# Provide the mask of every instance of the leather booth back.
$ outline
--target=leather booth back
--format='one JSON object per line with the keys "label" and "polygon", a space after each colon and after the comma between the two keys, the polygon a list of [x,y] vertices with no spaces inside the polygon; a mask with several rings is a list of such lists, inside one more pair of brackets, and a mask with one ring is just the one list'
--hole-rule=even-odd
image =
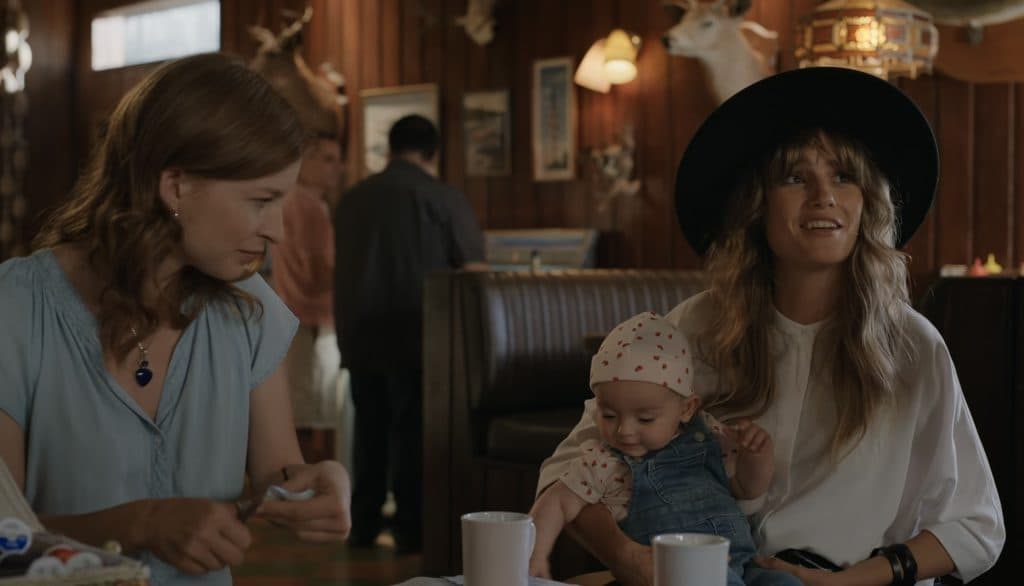
{"label": "leather booth back", "polygon": [[591,350],[584,340],[602,336],[624,319],[644,311],[666,313],[686,298],[703,290],[703,274],[697,271],[590,270],[541,273],[481,273],[462,287],[463,330],[467,369],[469,408],[478,414],[487,415],[579,406],[590,394],[588,385]]}

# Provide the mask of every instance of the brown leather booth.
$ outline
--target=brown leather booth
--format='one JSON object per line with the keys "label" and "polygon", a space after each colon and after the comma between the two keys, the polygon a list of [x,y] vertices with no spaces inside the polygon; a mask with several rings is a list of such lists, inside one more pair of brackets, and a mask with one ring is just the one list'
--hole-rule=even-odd
{"label": "brown leather booth", "polygon": [[[703,289],[701,273],[681,271],[583,270],[547,273],[437,273],[428,278],[425,290],[424,353],[424,456],[425,508],[424,574],[449,575],[461,573],[460,516],[466,512],[486,510],[528,511],[533,501],[539,465],[578,422],[584,400],[590,396],[588,385],[591,344],[622,320],[647,309],[665,313],[681,301]],[[563,536],[551,560],[555,577],[575,574],[592,567],[578,547]]]}

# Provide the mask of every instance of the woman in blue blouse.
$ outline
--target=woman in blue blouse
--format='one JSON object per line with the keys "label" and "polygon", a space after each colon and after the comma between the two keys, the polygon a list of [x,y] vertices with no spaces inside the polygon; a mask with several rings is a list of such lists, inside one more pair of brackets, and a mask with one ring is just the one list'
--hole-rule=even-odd
{"label": "woman in blue blouse", "polygon": [[246,473],[257,496],[270,483],[295,491],[314,490],[316,496],[304,502],[264,502],[254,514],[290,528],[308,541],[344,540],[349,531],[349,478],[337,462],[304,463],[296,439],[281,365],[297,321],[257,273],[267,246],[282,237],[281,198],[295,183],[306,138],[294,111],[261,77],[230,57],[211,53],[169,63],[150,75],[124,97],[110,118],[91,161],[68,201],[55,212],[39,235],[35,255],[0,263],[0,454],[47,528],[96,545],[112,539],[150,564],[154,584],[231,584],[228,566],[240,564],[252,538],[234,502],[244,495]]}

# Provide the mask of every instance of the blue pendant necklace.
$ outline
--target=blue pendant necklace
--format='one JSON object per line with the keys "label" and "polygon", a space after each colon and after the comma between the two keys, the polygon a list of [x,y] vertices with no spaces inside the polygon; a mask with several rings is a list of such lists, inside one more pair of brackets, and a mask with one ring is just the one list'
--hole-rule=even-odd
{"label": "blue pendant necklace", "polygon": [[151,380],[153,375],[152,371],[149,367],[148,352],[144,344],[139,339],[133,326],[130,330],[131,335],[135,338],[137,346],[141,354],[139,362],[137,364],[137,368],[134,373],[135,380],[140,387],[145,387]]}

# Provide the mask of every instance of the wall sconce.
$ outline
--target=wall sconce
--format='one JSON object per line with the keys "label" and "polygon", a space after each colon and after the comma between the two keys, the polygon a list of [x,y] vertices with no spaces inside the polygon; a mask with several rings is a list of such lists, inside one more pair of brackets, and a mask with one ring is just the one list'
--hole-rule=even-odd
{"label": "wall sconce", "polygon": [[0,84],[6,94],[15,94],[25,89],[25,75],[32,65],[32,53],[27,40],[29,32],[28,19],[18,0],[9,0],[3,8],[3,30],[4,61],[0,70]]}
{"label": "wall sconce", "polygon": [[2,38],[4,58],[0,66],[0,118],[4,120],[3,137],[0,141],[0,167],[2,174],[0,181],[0,260],[27,253],[21,234],[23,220],[27,210],[27,199],[24,192],[24,181],[28,163],[28,144],[24,132],[24,124],[28,107],[28,100],[25,90],[25,75],[31,65],[31,51],[27,42],[29,27],[27,14],[22,8],[20,0],[5,0],[0,5],[0,30],[4,30]]}
{"label": "wall sconce", "polygon": [[853,68],[884,78],[903,76],[914,78],[920,73],[931,73],[933,60],[938,50],[938,33],[930,14],[901,0],[828,0],[817,6],[809,16],[803,19],[795,53],[801,68],[811,66],[836,66]]}
{"label": "wall sconce", "polygon": [[597,40],[590,48],[577,68],[574,78],[575,83],[588,89],[602,93],[608,93],[612,84],[621,84],[631,82],[637,75],[637,58],[641,43],[640,37],[620,29],[615,29],[605,38]]}

